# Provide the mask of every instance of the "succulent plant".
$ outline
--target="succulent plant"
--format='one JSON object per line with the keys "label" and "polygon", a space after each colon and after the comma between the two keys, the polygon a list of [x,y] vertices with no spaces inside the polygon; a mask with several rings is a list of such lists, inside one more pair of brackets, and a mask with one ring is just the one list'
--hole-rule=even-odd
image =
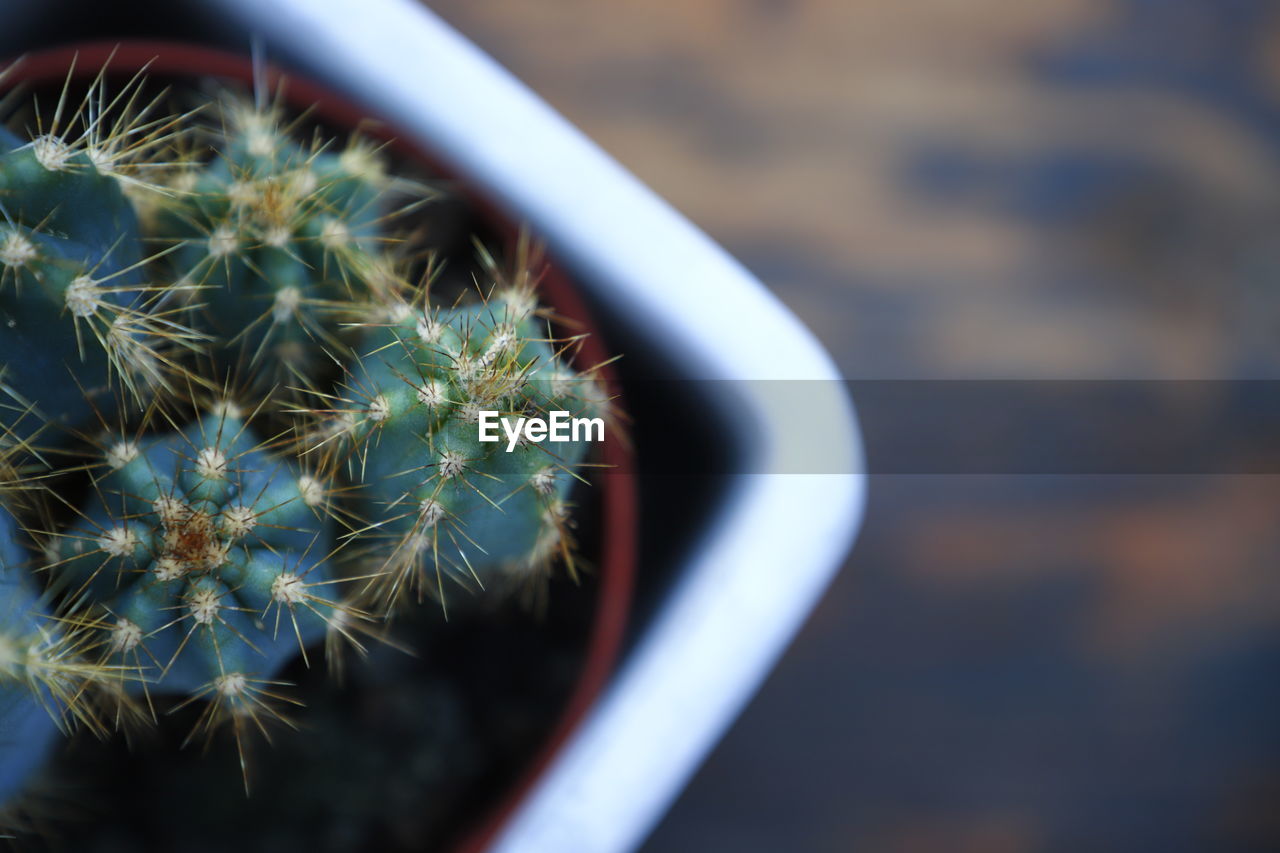
{"label": "succulent plant", "polygon": [[111,663],[137,671],[139,687],[159,692],[191,692],[212,697],[214,710],[225,704],[234,712],[251,712],[280,666],[353,616],[339,601],[330,560],[334,525],[325,512],[330,493],[325,483],[265,449],[239,415],[225,407],[181,430],[136,438],[117,438],[103,448],[101,469],[79,518],[55,538],[49,551],[59,584],[75,599],[96,601],[109,615]]}
{"label": "succulent plant", "polygon": [[[397,305],[383,324],[368,324],[341,391],[331,397],[327,408],[311,412],[317,423],[304,441],[304,453],[320,456],[326,469],[342,472],[361,484],[353,497],[369,527],[367,548],[379,570],[369,583],[375,600],[386,610],[415,591],[420,599],[429,588],[443,601],[445,578],[479,587],[502,586],[506,580],[536,578],[560,556],[572,566],[567,496],[585,456],[593,427],[602,438],[607,405],[594,379],[571,370],[561,350],[572,342],[556,342],[539,316],[533,282],[526,277],[501,275],[492,256],[481,255],[495,287],[484,301],[439,308],[426,301]],[[564,432],[566,440],[549,443],[533,441],[512,425],[522,418],[540,420]]]}
{"label": "succulent plant", "polygon": [[48,676],[41,668],[54,663],[56,642],[46,639],[45,613],[31,584],[23,573],[24,558],[15,540],[15,524],[6,512],[0,509],[0,803],[6,802],[21,790],[27,779],[43,761],[57,734],[56,719],[45,709],[50,701],[44,682]]}
{"label": "succulent plant", "polygon": [[52,617],[47,601],[28,572],[31,562],[21,542],[22,531],[13,509],[25,503],[23,478],[28,472],[13,464],[13,459],[29,446],[13,439],[12,431],[0,432],[0,829],[17,820],[9,806],[43,764],[59,733],[79,722],[100,733],[106,729],[101,713],[105,709],[109,686],[120,684],[116,674],[98,662],[93,628],[82,624],[67,625]]}
{"label": "succulent plant", "polygon": [[[144,284],[144,244],[135,212],[122,187],[124,160],[112,163],[88,130],[73,142],[57,134],[59,118],[52,127],[25,144],[8,131],[0,139],[0,310],[5,332],[0,337],[0,364],[10,365],[7,379],[13,391],[32,403],[42,418],[26,418],[27,429],[49,422],[69,427],[87,419],[114,380],[137,396],[165,382],[174,347],[195,346],[200,336],[175,321],[173,305],[180,288]],[[142,132],[163,139],[168,121],[156,128],[144,121],[131,123],[118,133]],[[135,146],[130,156],[145,154],[151,143]]]}
{"label": "succulent plant", "polygon": [[[522,237],[507,268],[479,246],[473,293],[438,294],[439,263],[396,223],[438,195],[427,182],[393,174],[378,146],[357,133],[343,147],[317,131],[306,138],[281,107],[222,92],[202,109],[172,115],[137,76],[112,95],[103,73],[75,97],[69,80],[52,109],[0,130],[0,386],[11,403],[0,405],[4,470],[28,475],[22,496],[0,511],[0,723],[20,737],[0,742],[0,806],[13,799],[60,727],[77,718],[97,732],[129,720],[157,724],[156,702],[201,705],[193,736],[230,721],[244,767],[244,736],[294,705],[280,672],[322,642],[332,668],[341,663],[341,647],[384,635],[381,625],[414,598],[447,599],[445,580],[472,591],[538,583],[561,558],[573,572],[570,491],[610,410],[593,375],[570,367],[578,338],[556,339],[550,314],[536,302],[540,254]],[[551,444],[527,433],[482,440],[483,420],[522,416],[594,432]],[[0,483],[0,502],[24,479],[13,474]]]}
{"label": "succulent plant", "polygon": [[240,367],[252,382],[290,381],[308,383],[325,349],[341,351],[340,324],[360,320],[370,305],[407,286],[399,277],[386,226],[432,195],[426,185],[390,176],[374,144],[355,136],[340,153],[326,140],[304,147],[290,138],[278,107],[259,109],[239,99],[225,98],[219,126],[207,128],[205,149],[219,152],[209,160],[188,151],[167,182],[175,192],[158,202],[153,231],[157,239],[175,250],[168,262],[181,281],[199,288],[206,318],[219,342],[218,353],[222,360]]}

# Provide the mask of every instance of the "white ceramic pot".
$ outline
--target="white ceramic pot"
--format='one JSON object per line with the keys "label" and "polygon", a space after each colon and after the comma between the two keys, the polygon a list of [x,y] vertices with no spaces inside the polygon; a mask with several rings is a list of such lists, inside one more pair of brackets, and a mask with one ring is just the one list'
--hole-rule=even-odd
{"label": "white ceramic pot", "polygon": [[[663,352],[679,379],[714,380],[722,392],[706,402],[708,420],[735,434],[723,436],[736,455],[695,539],[682,553],[671,584],[653,612],[633,629],[637,636],[608,688],[501,829],[491,848],[500,851],[623,851],[637,847],[762,681],[807,615],[847,553],[861,519],[866,485],[853,409],[831,359],[795,317],[737,262],[479,49],[414,0],[187,0],[186,8],[172,0],[165,6],[174,20],[196,15],[225,32],[253,33],[274,63],[294,66],[387,119],[513,216],[525,220],[569,269],[600,314],[626,326],[627,338]],[[28,32],[57,32],[59,3],[16,3],[0,8],[0,46],[10,53]],[[822,425],[824,471],[795,472],[796,418]],[[783,405],[765,380],[806,381],[805,412]]]}

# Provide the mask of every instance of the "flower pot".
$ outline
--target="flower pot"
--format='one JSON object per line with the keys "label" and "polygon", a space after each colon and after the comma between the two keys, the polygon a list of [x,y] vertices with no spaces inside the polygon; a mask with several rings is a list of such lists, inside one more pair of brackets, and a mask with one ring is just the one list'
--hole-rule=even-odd
{"label": "flower pot", "polygon": [[[770,669],[844,559],[861,519],[865,487],[856,421],[836,369],[810,334],[747,271],[495,63],[418,3],[401,0],[189,0],[139,5],[155,17],[114,22],[113,32],[173,33],[243,50],[252,31],[271,60],[309,75],[396,126],[398,136],[426,151],[494,207],[531,224],[572,278],[614,350],[626,354],[616,367],[633,421],[641,502],[640,566],[625,655],[607,687],[538,772],[496,834],[473,836],[471,846],[505,850],[626,850],[640,842]],[[806,414],[826,425],[826,439],[841,458],[820,471],[776,473],[795,429],[761,380],[812,382],[814,394]],[[34,3],[21,22],[46,43],[61,31],[58,21]],[[700,399],[690,391],[706,381],[723,392]],[[61,0],[64,7],[86,8],[79,0]],[[672,477],[685,464],[689,476]]]}

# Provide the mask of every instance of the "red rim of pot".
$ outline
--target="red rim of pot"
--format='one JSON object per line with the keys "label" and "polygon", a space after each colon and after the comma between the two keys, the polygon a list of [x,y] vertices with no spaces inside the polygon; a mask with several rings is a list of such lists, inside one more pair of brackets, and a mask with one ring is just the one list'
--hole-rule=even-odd
{"label": "red rim of pot", "polygon": [[[509,790],[474,827],[464,829],[458,851],[479,851],[491,842],[587,712],[607,682],[621,648],[636,564],[638,500],[625,440],[616,433],[603,443],[603,463],[616,469],[613,473],[595,478],[602,506],[601,523],[607,535],[602,536],[596,607],[589,634],[587,654],[573,690],[550,735]],[[97,42],[52,49],[23,57],[13,70],[15,80],[36,83],[62,82],[74,61],[73,79],[84,79],[107,67],[107,72],[132,73],[144,67],[158,75],[218,78],[249,86],[254,80],[253,66],[246,56],[176,42],[137,41],[120,43]],[[310,107],[317,118],[331,126],[353,128],[370,117],[379,121],[394,152],[422,164],[432,174],[456,178],[432,153],[404,141],[393,125],[317,84],[268,66],[264,76],[272,91],[281,91],[287,102],[300,109]],[[565,319],[592,332],[583,342],[576,360],[585,365],[603,364],[608,356],[587,308],[565,274],[550,257],[542,288],[547,302]],[[463,194],[509,239],[514,239],[518,225],[487,198],[483,190],[462,181]],[[620,399],[616,374],[607,366],[598,371],[612,397]]]}

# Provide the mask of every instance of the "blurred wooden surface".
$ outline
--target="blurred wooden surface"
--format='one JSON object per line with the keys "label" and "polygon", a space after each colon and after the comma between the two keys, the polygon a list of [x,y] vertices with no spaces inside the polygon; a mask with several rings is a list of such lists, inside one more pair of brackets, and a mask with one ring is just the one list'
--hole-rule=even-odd
{"label": "blurred wooden surface", "polygon": [[[1275,377],[1280,277],[1280,15],[1263,0],[1085,1],[710,0],[687,4],[432,0],[431,5],[751,267],[822,338],[849,377]],[[648,849],[819,850],[1263,849],[1280,841],[1274,805],[1280,788],[1275,667],[1280,661],[1277,477],[878,477],[864,534],[849,564],[782,665],[650,841]]]}
{"label": "blurred wooden surface", "polygon": [[[752,267],[821,336],[850,376],[1013,374],[1019,376],[1215,376],[1231,355],[1195,278],[1217,258],[1187,260],[1160,246],[1164,267],[1151,263],[1150,232],[1163,227],[1158,206],[1171,203],[1140,186],[1104,220],[1071,234],[1085,287],[1046,312],[1047,283],[1030,288],[1026,268],[1043,260],[1045,238],[1037,224],[992,208],[991,198],[941,199],[903,191],[914,150],[939,141],[1013,162],[1068,137],[1078,150],[1116,149],[1169,165],[1220,196],[1223,205],[1248,206],[1275,195],[1280,184],[1274,156],[1246,127],[1222,121],[1214,105],[1135,85],[1105,90],[1043,86],[1027,72],[1033,55],[1121,17],[1112,3],[1059,0],[1029,4],[1013,0],[880,2],[729,0],[657,5],[643,2],[468,3],[445,1],[430,5],[494,55],[636,174]],[[1189,15],[1190,23],[1175,34],[1190,52],[1210,52],[1213,32]],[[1095,281],[1100,273],[1131,275],[1131,292],[1115,293]],[[1280,88],[1280,64],[1261,54],[1265,84]],[[1124,215],[1129,233],[1111,228]]]}

